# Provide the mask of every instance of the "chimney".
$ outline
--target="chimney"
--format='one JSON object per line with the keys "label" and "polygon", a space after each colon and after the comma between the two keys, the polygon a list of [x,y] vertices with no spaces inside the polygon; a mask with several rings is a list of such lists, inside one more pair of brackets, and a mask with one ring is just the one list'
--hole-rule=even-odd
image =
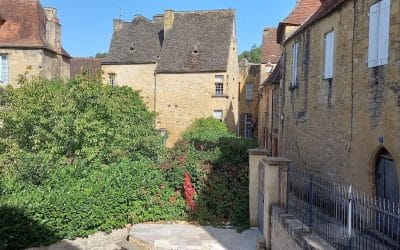
{"label": "chimney", "polygon": [[175,16],[175,12],[172,10],[165,10],[164,13],[164,35],[165,33],[165,32],[172,28],[174,21]]}
{"label": "chimney", "polygon": [[114,19],[113,22],[114,31],[119,31],[121,30],[123,21],[119,19]]}
{"label": "chimney", "polygon": [[163,22],[164,18],[164,15],[162,14],[157,14],[159,15],[155,15],[153,18],[153,21],[156,22]]}
{"label": "chimney", "polygon": [[49,44],[57,53],[61,53],[61,26],[58,19],[57,14],[57,10],[54,8],[49,7],[45,7],[44,10],[46,17],[47,21],[46,22],[46,39]]}

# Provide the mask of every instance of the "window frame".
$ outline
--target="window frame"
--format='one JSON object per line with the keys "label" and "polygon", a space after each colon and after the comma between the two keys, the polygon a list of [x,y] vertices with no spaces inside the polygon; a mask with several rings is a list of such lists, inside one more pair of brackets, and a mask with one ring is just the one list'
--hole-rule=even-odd
{"label": "window frame", "polygon": [[[254,84],[255,83],[249,82],[247,83],[246,84],[245,100],[247,101],[251,101],[253,100]],[[251,90],[250,88],[251,85]]]}
{"label": "window frame", "polygon": [[332,79],[334,75],[335,47],[335,34],[334,30],[332,30],[324,34],[324,69],[323,78],[326,79]]}
{"label": "window frame", "polygon": [[224,94],[224,75],[215,75],[215,96],[223,96]]}
{"label": "window frame", "polygon": [[[0,53],[0,84],[4,85],[8,85],[9,83],[9,55],[7,54],[2,53],[1,55]],[[5,74],[5,76],[2,75]],[[2,68],[4,67],[5,69]],[[4,62],[4,66],[3,64]]]}
{"label": "window frame", "polygon": [[244,138],[247,139],[251,139],[253,135],[252,127],[253,123],[252,114],[249,113],[244,115]]}
{"label": "window frame", "polygon": [[114,86],[115,86],[116,80],[116,73],[108,73],[109,79],[109,85]]}
{"label": "window frame", "polygon": [[[223,110],[221,109],[216,109],[218,110],[214,110],[213,113],[213,117],[218,120],[222,122],[223,120]],[[216,115],[217,114],[218,114],[219,112],[220,116]]]}
{"label": "window frame", "polygon": [[293,88],[298,87],[298,59],[299,44],[301,44],[297,41],[292,44],[292,70],[291,83],[291,87]]}

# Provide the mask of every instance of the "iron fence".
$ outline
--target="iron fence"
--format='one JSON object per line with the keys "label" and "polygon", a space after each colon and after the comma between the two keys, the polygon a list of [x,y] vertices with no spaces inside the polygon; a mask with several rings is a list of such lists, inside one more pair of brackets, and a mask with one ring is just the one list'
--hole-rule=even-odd
{"label": "iron fence", "polygon": [[305,226],[304,230],[311,230],[317,233],[337,249],[400,249],[400,206],[378,198],[373,198],[367,195],[353,190],[353,186],[348,186],[335,183],[318,176],[308,171],[297,169],[293,166],[289,166],[287,178],[287,209],[304,222]]}

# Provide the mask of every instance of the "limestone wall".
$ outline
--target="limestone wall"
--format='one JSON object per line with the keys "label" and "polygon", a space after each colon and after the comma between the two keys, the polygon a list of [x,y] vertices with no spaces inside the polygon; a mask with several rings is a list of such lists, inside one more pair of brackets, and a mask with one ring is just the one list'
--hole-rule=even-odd
{"label": "limestone wall", "polygon": [[157,64],[138,64],[134,65],[102,65],[104,83],[107,84],[109,83],[109,73],[115,74],[115,81],[117,85],[122,86],[128,86],[136,90],[140,90],[140,95],[143,99],[147,106],[149,110],[154,111],[154,71]]}
{"label": "limestone wall", "polygon": [[70,72],[69,65],[69,59],[48,51],[40,49],[36,49],[32,50],[28,49],[0,49],[0,54],[7,54],[8,56],[9,67],[8,71],[9,75],[9,83],[11,86],[18,87],[17,82],[19,75],[23,74],[28,71],[28,77],[43,76],[49,79],[56,78],[69,79]]}
{"label": "limestone wall", "polygon": [[156,77],[156,104],[157,122],[156,124],[157,128],[166,128],[168,132],[168,137],[167,146],[172,146],[174,142],[178,140],[182,132],[195,120],[202,117],[212,117],[214,110],[222,110],[224,121],[232,132],[236,132],[236,123],[238,111],[237,108],[237,82],[232,80],[224,83],[225,95],[219,97],[215,96],[215,75],[225,75],[224,79],[227,79],[225,71],[221,73],[205,73],[183,74],[157,74]]}
{"label": "limestone wall", "polygon": [[[293,160],[294,164],[300,167],[306,167],[340,182],[350,183],[364,191],[375,194],[375,160],[377,151],[384,146],[393,156],[400,174],[400,100],[400,43],[395,42],[400,38],[399,0],[391,0],[389,64],[373,68],[367,67],[369,26],[369,8],[375,1],[356,1],[353,9],[353,1],[347,1],[340,9],[303,31],[285,45],[285,70],[284,81],[282,85],[284,122],[282,134],[283,138],[282,155]],[[333,30],[335,34],[334,76],[332,80],[323,80],[324,50],[324,35]],[[298,88],[290,88],[292,55],[291,50],[293,42],[300,42],[298,75],[299,83]]]}

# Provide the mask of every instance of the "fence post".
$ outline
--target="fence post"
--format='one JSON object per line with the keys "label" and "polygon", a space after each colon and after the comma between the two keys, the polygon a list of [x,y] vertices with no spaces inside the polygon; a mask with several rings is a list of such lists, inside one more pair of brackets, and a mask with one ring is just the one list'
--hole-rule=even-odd
{"label": "fence post", "polygon": [[264,222],[263,233],[266,243],[266,249],[271,249],[271,234],[272,230],[271,225],[271,206],[275,204],[280,204],[280,168],[285,168],[289,165],[290,161],[284,158],[278,157],[268,157],[260,161],[260,166],[265,168],[264,175]]}
{"label": "fence post", "polygon": [[350,185],[348,191],[349,198],[348,205],[348,239],[348,249],[351,250],[352,248],[352,213],[353,215],[352,206],[352,185]]}
{"label": "fence post", "polygon": [[249,203],[250,225],[253,226],[257,226],[258,207],[258,203],[259,171],[259,162],[265,157],[269,156],[270,152],[269,150],[257,148],[257,149],[248,149],[249,157]]}

